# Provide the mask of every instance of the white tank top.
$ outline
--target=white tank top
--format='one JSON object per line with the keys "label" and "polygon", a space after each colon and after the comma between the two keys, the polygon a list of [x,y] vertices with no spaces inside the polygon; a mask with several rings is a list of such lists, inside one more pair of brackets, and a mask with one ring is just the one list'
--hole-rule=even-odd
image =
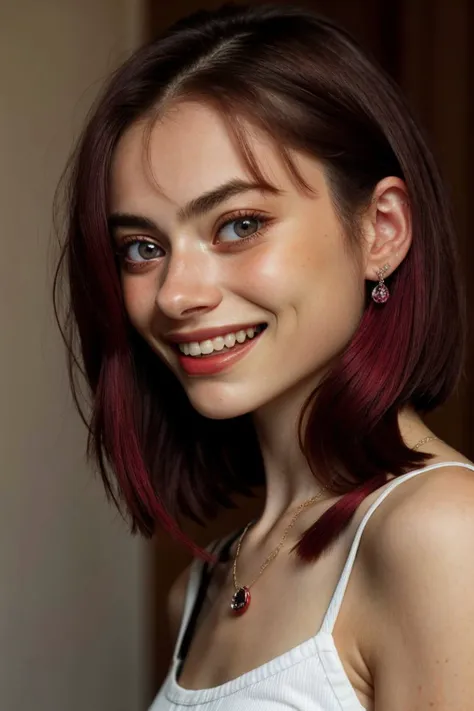
{"label": "white tank top", "polygon": [[196,690],[182,688],[177,681],[177,673],[180,661],[177,654],[196,599],[203,562],[196,558],[192,564],[181,624],[169,672],[149,711],[185,711],[191,708],[202,711],[365,711],[347,676],[335,646],[332,633],[358,549],[362,534],[371,515],[393,489],[415,476],[424,472],[447,466],[459,466],[474,470],[474,465],[457,462],[443,462],[410,472],[392,480],[366,512],[357,530],[344,567],[321,626],[317,633],[302,643],[264,664],[219,686]]}

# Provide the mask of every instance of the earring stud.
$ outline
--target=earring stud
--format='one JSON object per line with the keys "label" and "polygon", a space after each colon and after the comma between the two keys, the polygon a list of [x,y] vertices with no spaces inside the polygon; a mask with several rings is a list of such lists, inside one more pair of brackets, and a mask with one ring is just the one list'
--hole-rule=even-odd
{"label": "earring stud", "polygon": [[382,268],[378,270],[377,275],[379,282],[372,291],[371,295],[374,302],[380,304],[387,302],[390,296],[390,293],[388,288],[384,282],[384,278],[387,271],[389,270],[390,266],[389,264],[385,264]]}

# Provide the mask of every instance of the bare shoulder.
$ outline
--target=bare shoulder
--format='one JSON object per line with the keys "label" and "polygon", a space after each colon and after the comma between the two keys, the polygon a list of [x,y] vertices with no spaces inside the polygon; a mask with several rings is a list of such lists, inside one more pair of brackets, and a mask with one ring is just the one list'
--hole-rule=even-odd
{"label": "bare shoulder", "polygon": [[[398,485],[374,513],[367,527],[367,535],[364,544],[369,575],[386,576],[403,569],[404,575],[408,574],[410,565],[416,568],[431,547],[440,554],[445,549],[449,554],[449,561],[454,554],[452,547],[456,541],[457,551],[461,545],[460,537],[468,544],[470,535],[474,532],[474,470],[461,466],[448,466],[426,472]],[[436,559],[439,565],[441,561],[439,554]]]}
{"label": "bare shoulder", "polygon": [[173,645],[176,643],[177,638],[184,610],[187,588],[188,587],[192,563],[190,563],[175,579],[172,584],[169,591],[167,601],[167,613],[170,632]]}
{"label": "bare shoulder", "polygon": [[365,563],[371,592],[370,612],[373,632],[370,637],[371,670],[378,681],[375,706],[388,710],[399,708],[466,709],[474,692],[474,599],[471,593],[474,586],[474,563],[471,558],[474,547],[474,471],[466,467],[446,466],[416,476],[398,486],[375,512],[373,524],[367,532]]}
{"label": "bare shoulder", "polygon": [[474,499],[474,470],[464,466],[449,465],[438,469],[428,471],[401,483],[387,498],[375,515],[370,538],[374,552],[383,555],[390,552],[395,554],[398,547],[411,540],[413,535],[422,536],[424,531],[428,542],[431,535],[439,536],[446,533],[445,524],[455,525],[462,513],[467,514],[466,523],[470,521],[473,513]]}

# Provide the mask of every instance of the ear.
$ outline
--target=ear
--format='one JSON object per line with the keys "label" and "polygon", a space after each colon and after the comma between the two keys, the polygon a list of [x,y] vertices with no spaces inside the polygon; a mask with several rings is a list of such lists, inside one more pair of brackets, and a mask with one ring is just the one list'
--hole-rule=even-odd
{"label": "ear", "polygon": [[374,281],[379,279],[379,271],[385,267],[384,278],[393,273],[403,260],[408,252],[412,242],[411,216],[406,186],[402,180],[396,177],[387,177],[380,181],[375,188],[370,206],[362,220],[362,225],[365,241],[365,278]]}

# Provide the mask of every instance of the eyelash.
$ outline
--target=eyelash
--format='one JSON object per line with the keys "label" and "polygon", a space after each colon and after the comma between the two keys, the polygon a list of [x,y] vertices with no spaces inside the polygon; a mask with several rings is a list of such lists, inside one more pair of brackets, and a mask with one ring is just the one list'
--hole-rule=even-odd
{"label": "eyelash", "polygon": [[[260,237],[271,221],[270,217],[259,212],[250,210],[240,210],[231,215],[226,217],[221,223],[216,225],[216,231],[218,234],[221,230],[234,222],[248,218],[258,220],[261,224],[260,228],[250,235],[231,242],[219,243],[226,250],[231,250],[239,249],[240,245],[248,243]],[[128,268],[139,269],[160,257],[156,257],[142,262],[135,262],[126,258],[127,249],[130,245],[140,243],[151,244],[162,249],[160,245],[150,238],[144,237],[137,237],[135,234],[122,238],[120,246],[116,252],[122,261],[126,264]]]}

